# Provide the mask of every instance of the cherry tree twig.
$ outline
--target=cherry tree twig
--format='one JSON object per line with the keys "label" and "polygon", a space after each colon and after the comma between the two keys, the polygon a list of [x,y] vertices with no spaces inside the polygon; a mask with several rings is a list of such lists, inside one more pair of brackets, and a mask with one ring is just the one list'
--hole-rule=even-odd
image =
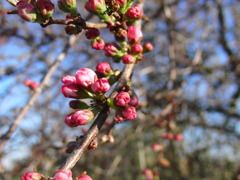
{"label": "cherry tree twig", "polygon": [[0,137],[0,155],[1,155],[5,146],[13,133],[17,128],[23,119],[26,115],[29,110],[33,105],[43,90],[55,71],[66,56],[70,47],[74,45],[77,40],[79,36],[71,36],[61,52],[57,57],[55,61],[50,67],[47,73],[46,73],[39,86],[35,91],[21,111],[19,115],[17,116],[15,120],[10,126],[7,132]]}
{"label": "cherry tree twig", "polygon": [[[102,126],[106,120],[110,112],[110,108],[106,105],[103,111],[101,111],[87,132],[82,140],[77,141],[77,144],[74,150],[61,166],[60,169],[63,170],[70,170],[74,167],[77,162],[81,157],[83,153],[88,147],[89,145],[94,139],[100,131],[100,130]],[[123,86],[124,86],[129,82],[131,81],[131,77],[134,70],[134,68],[135,64],[126,64],[124,68],[116,86],[110,95],[109,98],[113,99],[121,90]],[[140,28],[141,28],[141,20],[138,20],[134,25]],[[143,8],[143,3],[140,3],[138,7]]]}

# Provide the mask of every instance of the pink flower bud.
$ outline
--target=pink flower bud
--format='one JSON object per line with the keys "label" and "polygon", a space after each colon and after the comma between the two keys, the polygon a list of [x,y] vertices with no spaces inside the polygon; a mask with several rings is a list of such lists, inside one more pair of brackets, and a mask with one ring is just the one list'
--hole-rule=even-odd
{"label": "pink flower bud", "polygon": [[164,148],[164,146],[160,144],[152,144],[151,149],[152,147],[153,151],[158,152],[163,150]]}
{"label": "pink flower bud", "polygon": [[131,43],[139,43],[142,39],[143,35],[142,32],[138,27],[134,26],[130,26],[128,29],[127,33],[128,41]]}
{"label": "pink flower bud", "polygon": [[73,113],[71,117],[71,123],[69,124],[77,126],[89,124],[87,123],[91,122],[94,118],[94,114],[91,110],[85,109],[87,110],[78,110]]}
{"label": "pink flower bud", "polygon": [[130,8],[129,9],[126,14],[128,18],[133,19],[138,19],[142,18],[143,14],[143,11],[138,7],[140,6],[136,5]]}
{"label": "pink flower bud", "polygon": [[121,6],[125,5],[127,0],[116,0],[116,2],[118,2]]}
{"label": "pink flower bud", "polygon": [[59,170],[57,171],[56,171],[54,175],[53,180],[72,180],[72,172],[69,170]]}
{"label": "pink flower bud", "polygon": [[76,83],[76,78],[74,76],[66,75],[67,76],[63,76],[61,80],[63,84],[64,82],[64,84],[71,83]]}
{"label": "pink flower bud", "polygon": [[18,15],[22,18],[26,20],[26,21],[35,22],[35,21],[37,17],[36,10],[35,12],[35,8],[32,4],[26,3],[28,2],[21,0],[23,1],[19,1],[17,4]]}
{"label": "pink flower bud", "polygon": [[129,93],[125,92],[121,92],[117,94],[115,98],[115,104],[118,106],[126,106],[130,101],[130,97]]}
{"label": "pink flower bud", "polygon": [[83,87],[88,87],[92,84],[97,80],[97,76],[95,72],[92,70],[88,68],[82,68],[76,72],[76,76],[77,84],[81,85]]}
{"label": "pink flower bud", "polygon": [[96,50],[100,50],[104,49],[105,43],[103,39],[99,37],[95,39],[93,39],[91,44],[92,48]]}
{"label": "pink flower bud", "polygon": [[119,50],[119,46],[117,44],[113,43],[109,44],[106,44],[104,48],[105,52],[105,55],[108,56],[113,56],[117,55],[117,54]]}
{"label": "pink flower bud", "polygon": [[136,94],[132,95],[131,94],[131,98],[129,104],[128,102],[129,105],[134,107],[138,106],[138,98]]}
{"label": "pink flower bud", "polygon": [[148,52],[152,51],[154,47],[150,42],[148,42],[143,45],[143,50],[145,53]]}
{"label": "pink flower bud", "polygon": [[21,178],[21,180],[40,180],[43,176],[43,175],[36,172],[28,172],[24,174],[23,174]]}
{"label": "pink flower bud", "polygon": [[135,119],[137,117],[137,113],[135,107],[131,106],[126,107],[122,112],[121,112],[126,119],[129,120]]}
{"label": "pink flower bud", "polygon": [[25,87],[26,86],[29,86],[30,85],[32,81],[30,79],[26,79],[24,82]]}
{"label": "pink flower bud", "polygon": [[125,55],[122,57],[122,60],[124,64],[128,64],[135,63],[135,59],[136,61],[135,57],[129,54]]}
{"label": "pink flower bud", "polygon": [[121,123],[122,121],[127,120],[125,118],[118,114],[116,114],[115,117],[117,121],[117,123]]}
{"label": "pink flower bud", "polygon": [[105,62],[99,62],[96,67],[96,69],[97,73],[105,75],[107,75],[113,71],[113,70],[109,63]]}
{"label": "pink flower bud", "polygon": [[131,49],[131,51],[133,54],[137,54],[142,52],[143,50],[143,48],[141,44],[134,44]]}
{"label": "pink flower bud", "polygon": [[91,85],[91,88],[93,92],[98,93],[103,93],[107,92],[110,88],[110,85],[107,79],[106,78],[103,78],[99,79]]}
{"label": "pink flower bud", "polygon": [[76,13],[76,0],[58,0],[58,6],[61,11],[68,13]]}
{"label": "pink flower bud", "polygon": [[182,141],[183,140],[183,136],[180,132],[180,134],[178,134],[175,136],[175,140],[178,141]]}
{"label": "pink flower bud", "polygon": [[51,17],[54,12],[54,4],[49,0],[37,0],[36,5],[36,6],[38,10],[41,14],[43,17],[47,18]]}
{"label": "pink flower bud", "polygon": [[78,98],[78,97],[80,93],[79,87],[75,84],[73,83],[69,83],[62,85],[61,90],[62,94],[66,97],[69,98]]}
{"label": "pink flower bud", "polygon": [[75,122],[76,121],[74,121],[70,118],[72,118],[73,113],[72,113],[68,115],[64,118],[65,125],[66,124],[70,127],[76,127],[77,126]]}
{"label": "pink flower bud", "polygon": [[105,12],[107,10],[105,2],[105,0],[90,0],[85,4],[85,8],[90,12],[98,14],[99,12],[100,14]]}
{"label": "pink flower bud", "polygon": [[167,132],[160,135],[160,137],[164,139],[174,140],[172,139],[174,139],[174,135],[170,132]]}
{"label": "pink flower bud", "polygon": [[92,180],[92,178],[90,176],[86,175],[81,175],[81,176],[76,179],[79,180]]}
{"label": "pink flower bud", "polygon": [[99,30],[95,28],[90,28],[86,31],[86,35],[85,33],[87,39],[90,39],[98,37],[100,34]]}
{"label": "pink flower bud", "polygon": [[38,87],[38,83],[34,81],[30,83],[29,87],[32,89],[36,89]]}

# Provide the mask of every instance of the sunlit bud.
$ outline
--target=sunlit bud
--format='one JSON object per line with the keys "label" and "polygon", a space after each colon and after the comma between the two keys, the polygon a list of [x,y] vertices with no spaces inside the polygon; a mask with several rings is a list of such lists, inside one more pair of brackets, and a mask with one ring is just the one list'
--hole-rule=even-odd
{"label": "sunlit bud", "polygon": [[32,89],[36,89],[38,87],[38,83],[34,81],[30,83],[29,87]]}
{"label": "sunlit bud", "polygon": [[137,113],[135,107],[131,106],[126,107],[124,110],[121,111],[121,112],[124,117],[128,120],[136,119],[137,115]]}
{"label": "sunlit bud", "polygon": [[130,26],[127,31],[127,32],[128,41],[131,43],[139,43],[142,39],[143,35],[141,30],[137,27],[135,26]]}
{"label": "sunlit bud", "polygon": [[128,18],[133,19],[138,19],[142,18],[143,14],[143,11],[138,7],[140,6],[136,5],[130,8],[129,9],[126,14]]}
{"label": "sunlit bud", "polygon": [[72,83],[69,83],[62,85],[61,90],[62,93],[65,97],[70,98],[78,98],[78,97],[80,93],[79,88],[76,84]]}
{"label": "sunlit bud", "polygon": [[125,55],[122,57],[122,59],[123,63],[126,64],[130,64],[135,63],[136,58],[133,56],[129,54]]}
{"label": "sunlit bud", "polygon": [[91,88],[93,92],[98,93],[103,93],[107,92],[110,88],[110,85],[107,79],[106,78],[103,78],[99,79],[91,85]]}
{"label": "sunlit bud", "polygon": [[78,180],[92,180],[92,178],[91,177],[87,175],[86,171],[84,171],[82,175],[75,179]]}
{"label": "sunlit bud", "polygon": [[63,11],[63,12],[76,14],[76,0],[58,0],[58,5],[59,9]]}
{"label": "sunlit bud", "polygon": [[36,5],[36,6],[38,10],[44,18],[48,18],[51,17],[54,12],[54,4],[49,0],[37,0]]}
{"label": "sunlit bud", "polygon": [[164,146],[160,144],[152,144],[151,147],[153,150],[153,151],[158,152],[163,150],[164,148]]}
{"label": "sunlit bud", "polygon": [[154,47],[150,42],[148,42],[143,45],[143,49],[144,53],[146,53],[152,51]]}
{"label": "sunlit bud", "polygon": [[108,56],[114,56],[118,54],[119,50],[119,46],[118,45],[114,43],[109,43],[111,44],[106,44],[104,48],[105,52],[105,55]]}
{"label": "sunlit bud", "polygon": [[40,180],[43,176],[43,175],[36,172],[28,172],[24,174],[23,174],[21,178],[21,180]]}
{"label": "sunlit bud", "polygon": [[35,21],[37,18],[37,16],[35,8],[32,4],[30,4],[25,1],[19,1],[17,4],[18,15],[22,18],[26,20],[26,21],[35,22]]}
{"label": "sunlit bud", "polygon": [[96,67],[96,69],[97,73],[105,75],[107,75],[113,72],[113,70],[109,63],[105,62],[99,62]]}
{"label": "sunlit bud", "polygon": [[133,54],[137,54],[142,52],[143,50],[143,48],[141,44],[134,44],[131,49],[131,51]]}
{"label": "sunlit bud", "polygon": [[125,92],[121,92],[117,94],[115,98],[115,104],[118,106],[126,106],[130,101],[130,97],[129,93]]}
{"label": "sunlit bud", "polygon": [[92,121],[94,118],[94,114],[91,110],[85,109],[87,110],[78,110],[73,113],[71,118],[72,124],[75,124],[76,126],[85,125]]}
{"label": "sunlit bud", "polygon": [[61,80],[63,84],[64,82],[64,84],[71,83],[76,83],[76,78],[74,76],[68,75],[64,75],[66,76],[63,76]]}
{"label": "sunlit bud", "polygon": [[73,113],[72,113],[68,115],[64,118],[65,125],[66,124],[70,127],[76,127],[77,126],[75,122],[76,121],[74,121],[70,118],[72,118]]}
{"label": "sunlit bud", "polygon": [[54,175],[53,180],[72,180],[72,172],[69,170],[59,170],[57,171],[56,171]]}
{"label": "sunlit bud", "polygon": [[103,39],[99,37],[97,37],[97,38],[92,40],[91,44],[92,48],[96,50],[100,50],[104,49],[105,43]]}
{"label": "sunlit bud", "polygon": [[105,0],[89,0],[85,5],[85,7],[88,11],[96,14],[100,14],[104,13],[107,9],[106,7]]}
{"label": "sunlit bud", "polygon": [[32,81],[30,79],[26,79],[24,82],[25,87],[26,86],[29,86],[30,85]]}
{"label": "sunlit bud", "polygon": [[99,30],[95,28],[90,28],[86,31],[86,35],[85,33],[87,39],[90,39],[98,37],[100,34]]}
{"label": "sunlit bud", "polygon": [[95,72],[92,70],[88,68],[82,68],[76,72],[76,76],[77,84],[78,84],[84,87],[88,87],[92,84],[97,80],[97,76]]}
{"label": "sunlit bud", "polygon": [[98,139],[96,138],[94,138],[92,142],[89,144],[88,149],[96,149],[98,146]]}
{"label": "sunlit bud", "polygon": [[183,140],[183,136],[180,132],[180,134],[175,135],[174,139],[177,141],[182,141]]}

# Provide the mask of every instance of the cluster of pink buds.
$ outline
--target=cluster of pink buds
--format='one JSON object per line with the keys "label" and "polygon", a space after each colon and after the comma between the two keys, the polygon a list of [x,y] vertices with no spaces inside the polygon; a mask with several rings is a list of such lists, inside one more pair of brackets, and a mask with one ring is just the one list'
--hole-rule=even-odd
{"label": "cluster of pink buds", "polygon": [[24,81],[24,85],[28,87],[33,90],[37,88],[38,87],[38,83],[29,79],[27,79]]}
{"label": "cluster of pink buds", "polygon": [[118,123],[119,123],[125,120],[129,120],[136,119],[137,115],[136,108],[135,108],[138,104],[138,99],[135,93],[131,92],[132,95],[131,95],[127,92],[123,91],[119,93],[118,93],[114,99],[115,100],[108,99],[108,102],[109,106],[110,106],[116,110],[116,119]]}
{"label": "cluster of pink buds", "polygon": [[25,0],[21,0],[16,3],[16,4],[18,15],[22,18],[27,21],[36,22],[43,22],[47,19],[51,17],[54,12],[54,4],[49,0],[43,0],[31,1]]}
{"label": "cluster of pink buds", "polygon": [[[86,37],[91,40],[92,48],[98,50],[104,49],[106,56],[113,58],[116,63],[121,61],[125,64],[131,64],[136,63],[143,59],[143,54],[149,52],[153,50],[153,45],[150,43],[141,44],[143,37],[142,31],[137,27],[132,25],[134,21],[143,18],[143,12],[140,7],[136,4],[137,5],[132,6],[133,2],[132,0],[111,0],[107,1],[101,0],[90,0],[86,3],[85,8],[92,13],[96,14],[100,19],[108,24],[109,31],[113,33],[115,38],[119,43],[105,43],[103,39],[99,37],[100,32],[96,29],[88,29],[86,33]],[[124,21],[125,23],[121,22],[120,21]]]}
{"label": "cluster of pink buds", "polygon": [[82,68],[77,71],[75,76],[66,75],[62,79],[63,84],[61,88],[62,93],[65,97],[69,98],[73,98],[77,100],[70,101],[69,106],[76,110],[70,114],[65,117],[64,122],[70,127],[74,127],[87,124],[93,120],[95,115],[98,111],[97,109],[97,105],[93,104],[90,106],[84,102],[78,99],[91,99],[94,101],[103,100],[105,97],[105,93],[110,89],[111,85],[116,81],[119,74],[118,71],[114,71],[109,63],[104,62],[100,63],[96,66],[96,72],[88,68]]}
{"label": "cluster of pink buds", "polygon": [[174,134],[170,132],[167,132],[162,134],[159,136],[163,139],[173,140],[178,141],[182,141],[183,139],[183,135],[181,133],[174,135]]}
{"label": "cluster of pink buds", "polygon": [[86,37],[87,39],[91,39],[92,42],[91,43],[92,48],[96,50],[102,50],[104,48],[105,44],[103,39],[99,36],[100,34],[99,30],[95,28],[89,28],[86,32]]}

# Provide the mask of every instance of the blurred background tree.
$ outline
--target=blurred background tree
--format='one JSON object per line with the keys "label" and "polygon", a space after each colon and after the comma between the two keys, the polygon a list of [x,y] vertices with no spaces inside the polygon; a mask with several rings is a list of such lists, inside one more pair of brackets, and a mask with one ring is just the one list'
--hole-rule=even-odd
{"label": "blurred background tree", "polygon": [[[153,43],[155,47],[136,67],[133,78],[133,84],[140,99],[137,119],[116,125],[111,132],[116,142],[100,144],[98,149],[87,151],[72,171],[78,174],[86,169],[93,179],[106,180],[122,180],[145,179],[142,171],[147,168],[159,173],[161,178],[165,180],[203,180],[221,180],[240,179],[240,146],[239,142],[240,134],[240,49],[240,2],[236,0],[149,0],[144,2],[144,16],[142,29],[145,35],[143,41]],[[80,34],[75,42],[69,43],[69,36],[64,33],[64,26],[58,25],[52,25],[42,29],[39,24],[26,22],[14,15],[5,15],[12,7],[1,0],[0,5],[0,95],[1,99],[0,106],[0,134],[4,134],[34,92],[24,86],[24,80],[29,79],[40,82],[63,51],[67,55],[54,72],[40,96],[11,138],[1,155],[1,168],[0,180],[19,179],[24,172],[35,169],[51,176],[67,156],[65,152],[66,144],[82,134],[81,127],[70,129],[64,125],[63,120],[66,114],[70,112],[68,105],[69,100],[63,97],[60,91],[61,83],[60,79],[64,75],[73,75],[76,70],[83,67],[90,67],[94,69],[96,62],[103,61],[111,62],[114,68],[122,69],[123,64],[114,64],[110,58],[106,58],[102,52],[97,52],[90,48],[90,42],[86,40],[85,36]],[[78,5],[84,18],[92,22],[97,22],[96,17],[89,15],[83,7],[85,2],[79,1]],[[100,29],[102,36],[109,41],[114,41],[105,29]],[[107,123],[98,137],[99,141],[108,132],[109,126]],[[162,149],[157,152],[152,148],[152,144],[162,145]],[[177,134],[183,134],[183,141],[176,141]],[[62,14],[56,13],[57,17],[64,18]],[[110,114],[109,121],[114,117]]]}

